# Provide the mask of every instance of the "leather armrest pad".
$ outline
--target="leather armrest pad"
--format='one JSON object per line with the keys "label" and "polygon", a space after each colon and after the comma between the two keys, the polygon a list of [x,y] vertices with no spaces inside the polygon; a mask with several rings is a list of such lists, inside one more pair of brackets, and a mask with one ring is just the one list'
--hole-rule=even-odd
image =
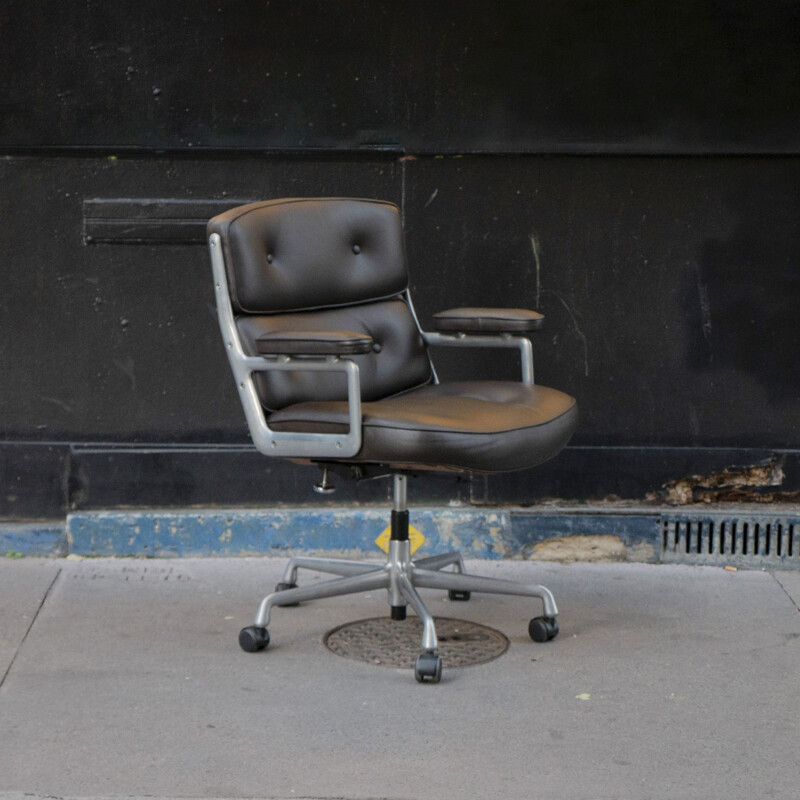
{"label": "leather armrest pad", "polygon": [[369,353],[373,348],[373,339],[368,335],[351,331],[278,331],[260,335],[255,341],[259,355],[353,355]]}
{"label": "leather armrest pad", "polygon": [[499,308],[469,308],[461,307],[440,312],[434,315],[435,324],[438,331],[445,331],[469,333],[507,333],[530,332],[542,329],[544,321],[544,316],[536,311],[514,308],[509,309]]}

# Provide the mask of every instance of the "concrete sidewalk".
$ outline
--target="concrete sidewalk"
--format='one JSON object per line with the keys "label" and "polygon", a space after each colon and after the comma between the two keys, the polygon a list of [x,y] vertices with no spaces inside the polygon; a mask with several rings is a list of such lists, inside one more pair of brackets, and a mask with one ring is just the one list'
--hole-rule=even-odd
{"label": "concrete sidewalk", "polygon": [[541,564],[519,561],[468,562],[469,571],[545,583],[554,591],[561,610],[559,637],[546,645],[530,642],[525,628],[540,606],[524,599],[474,595],[469,603],[448,603],[443,593],[425,592],[434,615],[464,617],[501,630],[512,641],[508,652],[490,664],[446,670],[440,685],[417,685],[411,671],[374,666],[334,656],[320,642],[324,633],[342,622],[385,614],[385,594],[359,595],[274,610],[269,649],[257,654],[241,653],[236,642],[239,627],[250,623],[258,601],[280,578],[283,559],[180,559],[0,560],[0,799],[53,797],[354,798],[558,798],[562,800],[605,798],[797,798],[800,701],[800,572],[730,572],[719,568],[630,564]]}

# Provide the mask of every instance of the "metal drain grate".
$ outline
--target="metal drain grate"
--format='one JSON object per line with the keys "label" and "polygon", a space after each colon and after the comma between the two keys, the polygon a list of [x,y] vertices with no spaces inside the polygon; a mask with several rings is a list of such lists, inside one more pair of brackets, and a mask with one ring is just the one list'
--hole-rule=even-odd
{"label": "metal drain grate", "polygon": [[793,568],[800,568],[800,518],[768,515],[737,516],[713,515],[692,516],[675,514],[661,516],[661,561],[676,563],[739,565],[749,567],[771,566]]}
{"label": "metal drain grate", "polygon": [[[340,626],[327,633],[324,640],[326,646],[337,655],[377,665],[398,668],[413,668],[415,661],[421,650],[422,624],[418,618],[409,616],[405,621],[398,621],[385,617],[360,620]],[[460,667],[483,663],[497,658],[507,650],[510,642],[501,632],[483,625],[463,620],[436,617],[435,622],[440,652],[445,668]]]}

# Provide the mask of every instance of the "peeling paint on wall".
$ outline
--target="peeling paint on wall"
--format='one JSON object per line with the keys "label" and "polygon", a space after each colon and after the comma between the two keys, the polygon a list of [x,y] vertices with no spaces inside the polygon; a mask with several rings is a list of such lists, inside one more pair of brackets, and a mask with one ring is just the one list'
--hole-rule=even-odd
{"label": "peeling paint on wall", "polygon": [[800,491],[774,491],[783,485],[785,478],[783,466],[784,458],[780,455],[776,455],[767,461],[750,466],[732,467],[706,475],[693,475],[678,479],[664,484],[663,500],[672,505],[687,505],[692,503],[747,502],[769,503],[776,502],[794,502],[800,499]]}

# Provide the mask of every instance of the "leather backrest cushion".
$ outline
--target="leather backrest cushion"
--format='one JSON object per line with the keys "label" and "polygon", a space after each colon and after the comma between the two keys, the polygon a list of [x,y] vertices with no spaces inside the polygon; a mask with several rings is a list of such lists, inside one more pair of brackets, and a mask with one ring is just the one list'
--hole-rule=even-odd
{"label": "leather backrest cushion", "polygon": [[[264,333],[283,331],[345,330],[366,333],[374,339],[374,350],[370,354],[349,357],[359,365],[362,400],[367,402],[394,395],[429,382],[431,378],[430,365],[423,342],[408,306],[399,298],[349,307],[274,315],[245,315],[237,317],[236,322],[243,346],[249,355],[257,355],[255,340]],[[275,372],[255,373],[256,385],[262,404],[271,412],[298,402],[313,401],[345,400],[347,396],[346,379],[343,373],[325,372]]]}
{"label": "leather backrest cushion", "polygon": [[398,207],[385,201],[339,198],[289,198],[239,206],[209,221],[208,233],[219,233],[222,239],[232,301],[236,312],[269,313],[337,306],[393,296],[408,288],[400,216]]}

